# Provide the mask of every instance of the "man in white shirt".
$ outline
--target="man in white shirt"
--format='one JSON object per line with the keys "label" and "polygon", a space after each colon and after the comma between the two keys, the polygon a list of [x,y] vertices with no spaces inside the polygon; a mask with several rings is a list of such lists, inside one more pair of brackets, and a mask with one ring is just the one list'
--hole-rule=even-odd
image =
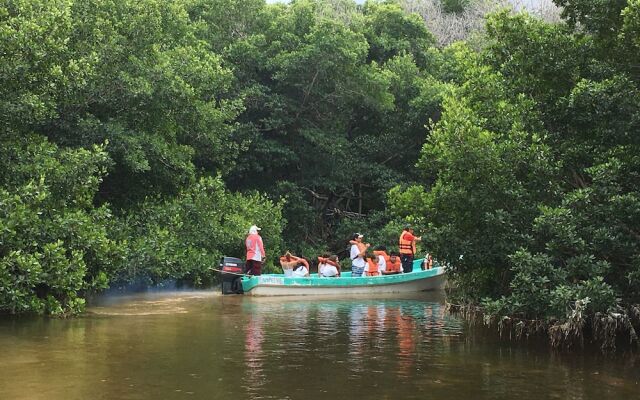
{"label": "man in white shirt", "polygon": [[352,272],[351,277],[361,277],[364,271],[366,264],[364,257],[367,249],[370,245],[367,243],[362,243],[363,235],[355,232],[352,239],[353,243],[350,250],[350,257],[352,261]]}

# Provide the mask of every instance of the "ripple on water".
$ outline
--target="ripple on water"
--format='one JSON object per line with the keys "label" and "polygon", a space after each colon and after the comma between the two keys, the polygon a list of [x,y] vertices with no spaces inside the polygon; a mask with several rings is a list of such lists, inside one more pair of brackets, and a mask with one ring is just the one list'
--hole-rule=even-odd
{"label": "ripple on water", "polygon": [[164,293],[153,292],[128,296],[111,297],[107,297],[101,300],[97,305],[89,307],[87,311],[88,314],[108,316],[140,316],[159,315],[182,314],[189,313],[195,302],[212,298],[214,295],[209,292],[182,292]]}

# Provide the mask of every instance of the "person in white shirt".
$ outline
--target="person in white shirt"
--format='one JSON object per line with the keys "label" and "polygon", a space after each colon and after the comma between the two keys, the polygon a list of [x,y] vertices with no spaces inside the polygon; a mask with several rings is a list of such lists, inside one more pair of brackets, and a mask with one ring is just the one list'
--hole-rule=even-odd
{"label": "person in white shirt", "polygon": [[386,274],[386,250],[387,250],[385,246],[377,246],[373,252],[377,257],[378,259],[378,265],[379,271],[382,275]]}
{"label": "person in white shirt", "polygon": [[335,255],[328,257],[326,255],[318,258],[319,263],[318,267],[319,275],[322,277],[340,277],[340,272],[339,268],[340,266],[337,256]]}
{"label": "person in white shirt", "polygon": [[352,272],[351,277],[361,277],[363,273],[366,263],[364,257],[367,249],[370,245],[367,243],[362,243],[363,235],[356,232],[353,236],[351,243],[352,243],[350,251],[350,257],[352,261]]}
{"label": "person in white shirt", "polygon": [[261,236],[257,233],[262,229],[253,224],[249,229],[249,233],[245,241],[246,249],[246,257],[245,270],[247,274],[256,275],[261,275],[262,265],[266,256]]}
{"label": "person in white shirt", "polygon": [[[283,269],[285,277],[291,277],[293,274],[293,270],[297,267],[299,263],[306,263],[305,259],[291,254],[288,250],[280,259],[280,263]],[[307,268],[308,270],[308,264],[306,264]]]}
{"label": "person in white shirt", "polygon": [[293,270],[292,275],[294,277],[308,277],[309,275],[308,263],[307,261],[303,259],[305,261],[300,261],[295,269]]}

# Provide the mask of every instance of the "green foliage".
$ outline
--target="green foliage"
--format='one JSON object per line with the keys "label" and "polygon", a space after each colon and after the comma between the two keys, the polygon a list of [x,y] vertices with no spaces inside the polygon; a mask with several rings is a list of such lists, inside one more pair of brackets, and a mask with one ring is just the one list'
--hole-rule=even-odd
{"label": "green foliage", "polygon": [[2,57],[2,68],[0,72],[0,125],[3,131],[12,130],[21,130],[26,126],[41,123],[57,115],[56,103],[59,93],[67,87],[68,83],[81,73],[82,67],[66,57],[68,46],[67,40],[72,28],[73,23],[70,15],[71,1],[63,0],[8,0],[0,4],[0,50]]}
{"label": "green foliage", "polygon": [[421,17],[416,14],[406,15],[398,4],[383,4],[371,2],[366,2],[364,9],[364,25],[363,30],[369,44],[369,58],[379,63],[383,63],[387,60],[399,55],[410,54],[415,59],[418,66],[424,68],[427,64],[429,48],[435,45],[435,39],[426,27]]}
{"label": "green foliage", "polygon": [[122,248],[108,236],[105,226],[111,216],[106,207],[93,208],[92,201],[107,167],[107,156],[102,148],[96,147],[91,150],[60,149],[39,136],[31,135],[22,138],[2,137],[0,147],[0,234],[0,311],[15,313],[28,312],[59,314],[73,313],[82,310],[85,301],[80,297],[82,292],[106,287],[109,274],[116,269],[121,259]]}
{"label": "green foliage", "polygon": [[[635,47],[636,3],[623,1],[604,8],[600,2],[571,0],[562,2],[570,25],[551,25],[525,15],[496,14],[489,19],[487,47],[478,55],[458,44],[441,53],[439,76],[459,86],[451,95],[445,96],[443,115],[424,146],[419,164],[424,184],[390,192],[390,209],[401,218],[425,221],[427,246],[450,265],[450,274],[459,287],[458,295],[470,302],[482,302],[489,314],[564,320],[573,314],[578,303],[591,315],[617,308],[620,300],[628,305],[638,301],[639,214],[639,143],[637,135],[640,112],[637,74],[633,72],[638,53]],[[587,33],[573,30],[571,22],[585,26]]]}
{"label": "green foliage", "polygon": [[[537,318],[566,318],[578,302],[592,314],[640,300],[640,139],[640,90],[637,67],[640,60],[640,2],[636,0],[558,0],[567,23],[549,24],[525,14],[498,13],[488,18],[485,45],[479,52],[461,42],[440,50],[420,17],[403,12],[396,2],[367,2],[362,7],[349,0],[301,0],[286,4],[266,4],[259,0],[9,0],[0,5],[0,219],[0,311],[68,314],[82,309],[84,293],[115,283],[158,283],[169,279],[205,284],[213,279],[207,268],[217,264],[220,255],[242,255],[245,231],[253,222],[263,227],[267,253],[272,261],[286,248],[312,258],[318,251],[344,252],[349,234],[361,230],[372,244],[394,247],[402,224],[411,222],[424,237],[423,247],[447,264],[463,298],[484,304],[490,312]],[[447,11],[458,12],[467,5],[465,1],[442,1]]]}
{"label": "green foliage", "polygon": [[543,254],[532,254],[524,250],[518,250],[509,258],[514,267],[512,268],[513,276],[510,283],[511,293],[507,298],[503,297],[494,303],[487,299],[484,300],[486,306],[494,312],[510,315],[519,314],[526,318],[531,318],[543,316],[550,310],[549,303],[550,293],[565,280],[565,272],[560,268],[554,266],[550,257]]}
{"label": "green foliage", "polygon": [[196,184],[169,200],[149,200],[143,204],[140,210],[131,212],[115,225],[113,235],[127,242],[127,251],[125,268],[117,274],[118,283],[124,284],[133,282],[149,284],[160,283],[166,280],[186,280],[199,285],[211,283],[214,275],[210,268],[217,266],[222,256],[231,254],[239,256],[244,255],[244,242],[249,226],[255,224],[261,227],[267,255],[273,261],[282,252],[282,229],[281,204],[276,204],[257,194],[244,195],[228,193],[219,178],[203,178]]}
{"label": "green foliage", "polygon": [[470,4],[472,0],[441,0],[441,3],[444,10],[449,13],[460,13],[464,11]]}
{"label": "green foliage", "polygon": [[615,33],[622,21],[621,12],[627,4],[629,0],[554,0],[555,3],[562,8],[562,17],[572,26],[580,24],[589,31],[600,36],[609,36]]}
{"label": "green foliage", "polygon": [[623,21],[623,27],[621,33],[622,38],[632,42],[632,43],[636,48],[636,52],[640,47],[640,1],[636,0],[629,0],[626,8],[622,11]]}
{"label": "green foliage", "polygon": [[[435,41],[418,16],[405,14],[397,4],[368,3],[359,11],[352,2],[297,1],[288,6],[267,6],[262,21],[254,24],[267,27],[228,46],[223,57],[234,69],[238,92],[245,96],[246,111],[240,116],[241,125],[235,138],[240,145],[250,143],[243,159],[225,179],[232,188],[252,188],[269,193],[273,197],[284,195],[297,198],[284,207],[290,226],[284,232],[289,249],[323,247],[321,243],[338,241],[333,228],[340,223],[332,217],[352,212],[363,214],[383,208],[386,191],[398,183],[416,176],[413,166],[425,136],[425,125],[438,115],[444,85],[433,78],[427,68],[437,64],[432,47]],[[342,243],[333,249],[343,249]]]}
{"label": "green foliage", "polygon": [[[234,140],[236,118],[243,108],[243,94],[233,92],[234,76],[217,52],[227,46],[216,42],[243,24],[238,18],[224,26],[217,23],[228,21],[224,14],[211,15],[213,3],[184,0],[65,1],[13,0],[0,4],[0,51],[4,57],[0,74],[0,264],[0,312],[74,313],[82,309],[84,293],[107,287],[110,282],[125,282],[143,275],[156,281],[168,277],[199,282],[211,277],[203,272],[224,252],[238,254],[241,243],[231,248],[228,241],[202,242],[232,229],[242,233],[254,221],[273,229],[272,250],[280,249],[280,206],[257,195],[236,196],[211,183],[198,181],[202,177],[230,171],[244,142]],[[215,224],[205,224],[207,200],[216,186],[217,198],[224,200],[226,215]],[[264,3],[232,2],[223,11],[249,20],[262,11]],[[158,225],[137,231],[123,228],[137,216],[153,221],[149,210],[157,211]],[[213,32],[209,24],[216,24],[216,35],[201,38],[202,32]],[[188,206],[198,210],[191,220]],[[215,231],[196,232],[198,226]],[[153,268],[149,261],[152,257],[159,262]]]}
{"label": "green foliage", "polygon": [[89,1],[73,2],[68,12],[74,28],[65,39],[67,50],[64,54],[66,61],[82,67],[82,75],[69,83],[68,89],[58,94],[56,108],[58,117],[48,121],[44,129],[49,137],[57,143],[74,146],[88,146],[108,140],[110,144],[107,150],[114,162],[100,192],[104,200],[121,205],[143,200],[148,195],[173,194],[196,181],[196,167],[206,167],[212,170],[229,170],[239,149],[229,139],[233,131],[232,121],[242,107],[240,99],[230,99],[228,93],[232,80],[231,71],[223,67],[221,58],[211,51],[207,43],[196,38],[198,25],[191,21],[184,1],[145,0],[141,1]]}

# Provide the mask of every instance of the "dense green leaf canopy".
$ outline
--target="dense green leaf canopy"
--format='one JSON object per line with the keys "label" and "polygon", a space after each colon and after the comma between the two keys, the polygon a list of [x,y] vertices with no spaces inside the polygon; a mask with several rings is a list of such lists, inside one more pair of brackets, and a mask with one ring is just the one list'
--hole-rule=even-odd
{"label": "dense green leaf canopy", "polygon": [[[223,254],[241,256],[247,227],[262,225],[270,269],[277,254],[287,249],[310,258],[322,251],[343,252],[349,234],[361,230],[370,242],[394,247],[402,224],[413,223],[424,236],[420,252],[429,251],[448,267],[464,301],[483,304],[491,314],[564,320],[580,305],[588,314],[618,310],[640,301],[640,16],[639,0],[558,0],[564,20],[554,25],[527,14],[505,10],[488,17],[484,36],[438,48],[422,17],[405,12],[396,1],[297,0],[287,4],[268,4],[260,0],[8,0],[0,4],[0,312],[32,312],[62,314],[82,310],[84,294],[110,286],[177,281],[208,285],[214,278],[208,270]],[[449,12],[460,13],[473,1],[443,1]]]}
{"label": "dense green leaf canopy", "polygon": [[549,24],[526,15],[495,14],[487,22],[487,45],[478,53],[458,44],[446,50],[457,88],[444,100],[442,117],[422,149],[421,168],[428,183],[405,191],[391,191],[391,210],[398,215],[421,222],[428,233],[428,246],[449,262],[463,300],[483,303],[490,313],[532,318],[567,319],[579,304],[591,313],[612,311],[640,301],[640,191],[640,158],[640,102],[637,64],[638,49],[633,36],[638,17],[636,1],[560,1],[569,24]]}

